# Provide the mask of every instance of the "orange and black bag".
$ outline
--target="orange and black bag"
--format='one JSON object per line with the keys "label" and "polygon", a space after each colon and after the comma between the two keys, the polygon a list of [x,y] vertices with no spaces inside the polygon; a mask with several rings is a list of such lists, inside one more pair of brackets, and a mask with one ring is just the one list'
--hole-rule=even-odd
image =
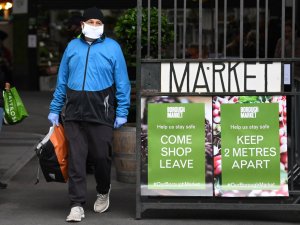
{"label": "orange and black bag", "polygon": [[[66,138],[65,139],[64,129],[62,125],[57,126],[51,126],[48,133],[41,142],[39,142],[35,150],[38,158],[40,167],[47,182],[61,182],[66,183],[68,179],[68,146]],[[39,172],[37,178],[37,184],[39,181]]]}

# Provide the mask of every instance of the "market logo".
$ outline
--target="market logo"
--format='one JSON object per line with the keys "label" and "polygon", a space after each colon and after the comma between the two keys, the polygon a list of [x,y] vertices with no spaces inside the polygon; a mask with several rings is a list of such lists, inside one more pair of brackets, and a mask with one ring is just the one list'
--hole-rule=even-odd
{"label": "market logo", "polygon": [[167,118],[183,118],[183,114],[185,111],[185,107],[167,107]]}
{"label": "market logo", "polygon": [[256,107],[241,107],[240,110],[240,114],[241,118],[256,118],[256,113],[260,112],[259,111],[259,107],[255,106]]}

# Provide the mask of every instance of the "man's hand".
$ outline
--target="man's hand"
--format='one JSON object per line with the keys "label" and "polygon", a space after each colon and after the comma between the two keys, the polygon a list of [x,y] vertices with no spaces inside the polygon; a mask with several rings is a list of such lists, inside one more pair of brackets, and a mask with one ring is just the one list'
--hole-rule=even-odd
{"label": "man's hand", "polygon": [[121,117],[116,117],[114,125],[114,128],[119,128],[127,122],[127,118]]}
{"label": "man's hand", "polygon": [[53,125],[54,127],[54,125],[59,126],[59,115],[54,113],[49,113],[48,118],[48,119]]}

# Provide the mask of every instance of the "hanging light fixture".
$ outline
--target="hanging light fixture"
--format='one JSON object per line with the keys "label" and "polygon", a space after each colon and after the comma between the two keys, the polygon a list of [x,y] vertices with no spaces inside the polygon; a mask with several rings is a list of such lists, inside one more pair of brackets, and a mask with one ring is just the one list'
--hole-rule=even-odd
{"label": "hanging light fixture", "polygon": [[12,0],[0,0],[0,10],[3,10],[3,18],[4,20],[8,20],[10,15],[10,10],[13,6]]}

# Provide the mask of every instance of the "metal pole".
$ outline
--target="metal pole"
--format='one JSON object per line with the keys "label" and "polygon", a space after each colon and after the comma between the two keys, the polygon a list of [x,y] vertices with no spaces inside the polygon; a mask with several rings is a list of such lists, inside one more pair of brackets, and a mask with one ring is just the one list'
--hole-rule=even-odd
{"label": "metal pole", "polygon": [[202,44],[203,46],[202,42],[203,28],[203,9],[202,0],[199,0],[199,32],[198,45],[199,59],[201,55],[201,58],[203,58],[202,51]]}
{"label": "metal pole", "polygon": [[284,58],[285,56],[285,46],[284,48],[285,44],[285,0],[282,0],[282,16],[281,31],[281,39],[282,37],[281,46],[281,58]]}
{"label": "metal pole", "polygon": [[148,28],[147,35],[147,58],[150,58],[150,46],[151,48],[150,44],[151,45],[150,39],[151,27],[150,28],[151,20],[150,22],[151,18],[151,0],[148,0],[148,13],[147,28]]}
{"label": "metal pole", "polygon": [[214,32],[215,36],[215,58],[218,58],[218,0],[215,0],[215,34]]}
{"label": "metal pole", "polygon": [[177,0],[174,0],[174,59],[178,58],[177,57]]}
{"label": "metal pole", "polygon": [[186,47],[186,0],[184,0],[184,6],[183,21],[184,19],[183,24],[184,22],[183,27],[183,40],[182,53],[183,57],[181,58],[185,59],[186,53],[185,51]]}
{"label": "metal pole", "polygon": [[136,88],[137,88],[136,117],[137,124],[136,129],[136,159],[137,157],[136,176],[136,217],[137,219],[141,218],[141,209],[142,211],[141,202],[141,190],[140,177],[141,167],[140,146],[140,135],[141,131],[140,126],[141,128],[140,110],[141,94],[140,96],[141,72],[141,37],[142,15],[142,0],[137,0],[137,34],[136,65],[137,65],[136,70]]}
{"label": "metal pole", "polygon": [[162,9],[161,0],[159,0],[158,3],[158,59],[161,59],[161,11]]}
{"label": "metal pole", "polygon": [[[295,107],[293,109],[293,117],[295,122],[294,128],[295,126],[294,133],[294,137],[298,137],[299,133],[299,113],[298,115],[299,109],[299,100],[300,96],[296,95],[294,95],[293,98]],[[293,0],[292,11],[292,56],[290,57],[294,58],[295,56],[295,34],[296,36],[295,29],[295,17],[296,19],[295,12],[295,0]],[[292,166],[297,165],[297,157],[299,153],[298,148],[298,138],[294,138],[294,148],[292,148],[292,153],[291,151],[292,159]],[[298,81],[294,82],[295,72],[295,62],[292,62],[292,69],[291,73],[292,73],[291,79],[292,78],[291,82],[293,89],[294,93],[295,93],[299,92],[298,87]],[[292,176],[291,182],[291,189],[294,190],[294,176]],[[294,175],[293,171],[292,170],[292,175]]]}
{"label": "metal pole", "polygon": [[243,29],[244,13],[244,0],[240,0],[240,58],[243,58],[243,41],[244,43],[243,38]]}
{"label": "metal pole", "polygon": [[227,40],[227,0],[224,0],[224,33],[223,46],[224,58],[226,58],[226,54],[227,54],[226,50]]}
{"label": "metal pole", "polygon": [[[269,32],[268,28],[269,14],[269,0],[266,0],[265,13],[265,58],[269,57],[268,56],[268,30]],[[272,55],[271,57],[273,57]]]}
{"label": "metal pole", "polygon": [[260,37],[259,28],[260,12],[260,2],[261,1],[257,0],[256,19],[256,58],[259,58],[259,35]]}
{"label": "metal pole", "polygon": [[295,17],[296,19],[295,13],[296,15],[295,10],[296,6],[295,4],[295,0],[293,0],[292,11],[292,47],[293,45],[292,50],[292,58],[296,57],[295,56],[295,34],[296,36],[295,30],[296,26],[295,28]]}

